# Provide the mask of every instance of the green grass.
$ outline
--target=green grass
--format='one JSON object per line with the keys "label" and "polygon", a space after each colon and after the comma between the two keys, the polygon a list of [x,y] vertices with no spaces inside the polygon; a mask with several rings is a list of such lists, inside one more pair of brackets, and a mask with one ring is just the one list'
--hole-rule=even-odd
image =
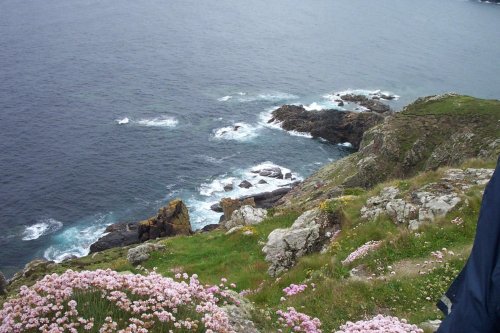
{"label": "green grass", "polygon": [[153,253],[151,257],[143,266],[150,269],[156,267],[157,271],[167,276],[172,276],[177,272],[186,272],[190,274],[196,273],[200,276],[200,280],[206,283],[217,284],[223,276],[231,282],[237,284],[238,290],[249,289],[255,289],[267,276],[268,266],[264,259],[261,242],[266,242],[268,234],[274,229],[289,227],[299,214],[291,212],[284,215],[271,217],[260,224],[252,227],[254,234],[249,236],[239,232],[228,235],[221,231],[199,234],[189,237],[177,237],[168,239],[162,243],[166,245],[166,250]]}
{"label": "green grass", "polygon": [[498,117],[500,112],[500,100],[492,100],[480,99],[468,96],[460,95],[455,96],[450,96],[432,101],[428,101],[425,103],[419,103],[418,101],[405,108],[404,113],[416,115],[462,115],[466,114],[485,115],[493,115]]}
{"label": "green grass", "polygon": [[[445,169],[422,173],[412,178],[391,180],[368,191],[356,188],[344,192],[345,196],[335,200],[325,200],[322,205],[327,212],[341,210],[343,214],[342,232],[323,254],[317,253],[300,258],[296,266],[278,277],[270,277],[267,273],[268,265],[265,261],[262,249],[270,232],[275,229],[289,227],[299,215],[297,211],[275,211],[261,224],[245,228],[252,231],[254,235],[245,235],[240,231],[227,236],[223,230],[159,240],[166,248],[153,253],[150,259],[142,265],[148,269],[154,269],[166,276],[172,276],[178,272],[197,273],[202,283],[218,284],[222,276],[237,284],[237,290],[253,290],[248,297],[255,305],[254,320],[262,332],[277,331],[276,310],[292,306],[298,310],[321,320],[324,332],[334,331],[347,320],[356,321],[379,313],[394,315],[416,324],[442,317],[434,305],[463,266],[473,240],[481,201],[482,187],[471,188],[464,196],[461,204],[445,217],[422,227],[417,233],[409,232],[405,225],[397,225],[386,216],[381,216],[372,222],[360,219],[360,210],[368,198],[378,194],[381,189],[388,186],[396,186],[401,192],[401,196],[441,178]],[[78,270],[85,269],[110,268],[120,271],[138,272],[125,260],[127,248],[108,250],[92,256],[68,261],[54,268],[54,272],[61,272],[69,268]],[[400,268],[402,264],[416,265],[433,259],[430,253],[445,247],[456,252],[456,256],[447,257],[444,263],[436,263],[426,268],[424,274],[419,274],[418,269],[406,272],[396,269],[394,275],[388,266]],[[379,249],[347,266],[340,264],[352,251],[370,240],[384,241]],[[89,313],[99,318],[110,312],[109,305],[96,299],[95,294],[79,295],[81,304],[89,303]],[[305,283],[309,285],[304,293],[289,297],[282,302],[283,289],[291,284]],[[491,167],[495,165],[491,161],[471,160],[464,163],[465,167]],[[350,278],[350,270],[355,267],[362,269],[361,279]],[[449,222],[456,217],[460,217],[465,221],[461,226]],[[311,282],[317,286],[314,291]]]}

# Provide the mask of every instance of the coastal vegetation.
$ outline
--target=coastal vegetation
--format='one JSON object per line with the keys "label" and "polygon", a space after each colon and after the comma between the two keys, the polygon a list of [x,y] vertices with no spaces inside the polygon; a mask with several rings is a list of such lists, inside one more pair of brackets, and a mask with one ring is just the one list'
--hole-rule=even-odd
{"label": "coastal vegetation", "polygon": [[[141,265],[132,265],[127,258],[127,251],[137,245],[113,248],[84,257],[66,260],[59,264],[41,264],[9,284],[0,318],[14,327],[22,319],[10,316],[20,309],[24,297],[45,298],[40,307],[57,300],[59,308],[46,310],[50,317],[42,322],[53,321],[59,325],[74,323],[67,331],[88,332],[162,332],[166,331],[230,332],[232,324],[242,332],[353,332],[361,327],[384,327],[387,332],[398,329],[407,332],[433,332],[436,320],[442,317],[435,305],[464,265],[472,246],[484,187],[500,152],[500,102],[455,95],[421,98],[366,132],[357,152],[320,170],[282,198],[279,205],[270,209],[262,222],[230,231],[219,228],[212,231],[147,241],[158,245]],[[333,218],[339,227],[320,248],[293,259],[295,263],[279,274],[271,277],[263,248],[275,230],[290,230],[306,210],[316,210],[318,215]],[[442,204],[443,210],[429,218],[418,218],[427,207],[416,200],[422,193]],[[377,210],[379,201],[397,208]]]}

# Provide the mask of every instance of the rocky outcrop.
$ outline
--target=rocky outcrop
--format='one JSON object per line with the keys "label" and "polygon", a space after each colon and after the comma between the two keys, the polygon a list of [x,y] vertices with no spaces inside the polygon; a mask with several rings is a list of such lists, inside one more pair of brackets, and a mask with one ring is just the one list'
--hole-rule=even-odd
{"label": "rocky outcrop", "polygon": [[230,290],[226,290],[225,293],[229,296],[232,301],[231,304],[226,305],[221,308],[227,315],[230,323],[235,333],[259,333],[255,325],[252,320],[252,313],[254,310],[252,303],[247,299],[234,291]]}
{"label": "rocky outcrop", "polygon": [[220,202],[220,207],[224,214],[223,217],[223,221],[226,221],[231,219],[233,212],[237,210],[241,207],[243,206],[247,206],[256,207],[255,201],[254,201],[252,197],[247,197],[249,198],[235,199],[227,198],[223,198]]}
{"label": "rocky outcrop", "polygon": [[43,277],[50,269],[54,268],[57,264],[53,261],[48,261],[44,259],[36,259],[28,263],[27,263],[23,269],[15,274],[9,281],[9,285],[20,279],[35,279]]}
{"label": "rocky outcrop", "polygon": [[134,244],[141,242],[138,237],[138,227],[137,223],[117,223],[107,227],[103,236],[90,246],[90,253],[100,252],[111,248],[126,246]]}
{"label": "rocky outcrop", "polygon": [[373,112],[380,113],[392,112],[388,105],[381,102],[380,99],[390,100],[394,99],[394,96],[388,95],[382,95],[382,97],[374,96],[370,98],[364,95],[351,94],[341,95],[341,100],[348,102],[353,102]]}
{"label": "rocky outcrop", "polygon": [[233,212],[230,219],[222,223],[223,227],[229,230],[230,229],[239,226],[253,225],[261,223],[267,216],[267,210],[259,208],[255,208],[249,205],[244,205],[238,209]]}
{"label": "rocky outcrop", "polygon": [[161,208],[158,212],[157,216],[143,221],[139,222],[138,227],[138,237],[141,242],[158,238],[163,237],[181,235],[188,235],[192,234],[192,231],[190,223],[188,210],[184,203],[179,199],[175,199],[166,206]]}
{"label": "rocky outcrop", "polygon": [[411,177],[422,171],[434,170],[442,166],[456,166],[471,158],[480,158],[486,160],[496,160],[500,152],[500,101],[478,99],[471,97],[452,94],[420,98],[399,112],[392,114],[381,123],[365,132],[358,152],[324,167],[297,186],[280,200],[277,204],[283,207],[298,207],[308,209],[318,205],[322,201],[342,193],[344,188],[370,188],[388,179],[395,178],[403,179]]}
{"label": "rocky outcrop", "polygon": [[462,201],[461,196],[469,189],[473,186],[486,184],[492,176],[493,169],[469,169],[464,170],[458,169],[451,169],[447,170],[441,180],[437,182],[430,183],[418,189],[409,191],[403,191],[395,187],[387,187],[381,190],[379,195],[368,199],[365,206],[361,209],[361,217],[365,219],[375,219],[381,214],[386,214],[396,223],[407,223],[411,229],[416,229],[423,223],[429,221],[433,221],[437,218],[444,216],[458,205]]}
{"label": "rocky outcrop", "polygon": [[335,144],[347,142],[351,143],[355,149],[358,149],[364,132],[370,128],[382,122],[385,117],[377,113],[369,112],[357,112],[330,110],[314,111],[307,111],[303,106],[285,105],[272,112],[272,117],[268,122],[278,122],[284,130],[309,133],[314,137],[322,138],[330,142]]}
{"label": "rocky outcrop", "polygon": [[273,207],[276,202],[291,190],[294,185],[295,187],[298,183],[291,184],[292,187],[285,187],[277,189],[273,191],[259,193],[254,195],[246,196],[236,199],[225,198],[221,200],[221,202],[213,204],[211,207],[212,211],[224,213],[223,205],[227,211],[227,216],[231,216],[232,212],[240,207],[245,204],[249,204],[255,207],[267,209]]}
{"label": "rocky outcrop", "polygon": [[127,259],[129,263],[135,266],[149,259],[151,252],[166,248],[163,244],[146,243],[135,247],[128,250],[127,255]]}
{"label": "rocky outcrop", "polygon": [[296,263],[297,259],[307,254],[320,251],[324,245],[331,240],[331,238],[340,227],[342,217],[341,213],[329,214],[323,212],[319,209],[312,209],[300,215],[290,228],[284,229],[276,229],[269,234],[267,242],[262,251],[266,254],[265,260],[271,264],[267,272],[273,277],[283,272],[291,267]]}

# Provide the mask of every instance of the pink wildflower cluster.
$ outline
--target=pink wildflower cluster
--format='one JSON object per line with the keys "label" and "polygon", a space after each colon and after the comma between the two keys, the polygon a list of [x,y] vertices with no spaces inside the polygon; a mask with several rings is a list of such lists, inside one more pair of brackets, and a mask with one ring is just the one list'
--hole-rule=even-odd
{"label": "pink wildflower cluster", "polygon": [[343,265],[347,265],[351,263],[355,260],[359,258],[361,258],[365,256],[370,252],[378,248],[382,243],[382,241],[370,241],[361,246],[353,252],[344,260],[342,262]]}
{"label": "pink wildflower cluster", "polygon": [[340,330],[335,333],[357,333],[361,332],[366,333],[423,333],[423,330],[417,327],[416,325],[408,324],[405,319],[401,319],[401,320],[396,317],[378,315],[373,318],[369,320],[364,320],[353,323],[354,322],[348,322],[340,327]]}
{"label": "pink wildflower cluster", "polygon": [[297,284],[290,284],[289,286],[283,289],[283,291],[286,295],[287,296],[292,296],[302,292],[307,288],[307,285],[305,284],[295,285]]}
{"label": "pink wildflower cluster", "polygon": [[[202,286],[195,275],[190,277],[184,273],[185,281],[176,281],[153,272],[147,275],[121,274],[111,270],[104,270],[76,272],[69,270],[60,275],[54,274],[46,276],[30,288],[24,286],[20,288],[19,297],[6,302],[0,312],[0,333],[15,333],[35,329],[43,333],[83,332],[98,329],[100,333],[147,333],[157,322],[171,326],[170,332],[179,331],[197,331],[202,326],[206,332],[233,332],[226,313],[218,306],[219,297],[225,297],[225,292],[217,286]],[[108,301],[120,311],[128,313],[131,317],[124,322],[117,323],[112,317],[108,316],[103,323],[96,323],[93,318],[85,318],[79,313],[77,301],[73,299],[76,293],[81,294],[99,292],[102,298]],[[188,307],[198,314],[199,319],[181,318],[177,311]],[[81,304],[80,308],[91,305]]]}
{"label": "pink wildflower cluster", "polygon": [[297,312],[294,307],[290,307],[285,311],[279,310],[276,312],[279,316],[278,321],[281,326],[285,328],[290,328],[291,332],[316,333],[321,333],[322,331],[320,329],[321,323],[318,318],[313,318],[303,313]]}

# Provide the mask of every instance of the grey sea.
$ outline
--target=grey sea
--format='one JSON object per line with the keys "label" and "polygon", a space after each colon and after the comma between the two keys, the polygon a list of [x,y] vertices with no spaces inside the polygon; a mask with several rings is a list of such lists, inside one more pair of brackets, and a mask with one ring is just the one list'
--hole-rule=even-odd
{"label": "grey sea", "polygon": [[298,180],[305,177],[324,165],[351,152],[346,147],[331,145],[302,133],[290,133],[266,122],[272,109],[286,103],[303,104],[310,110],[335,107],[333,94],[346,91],[368,94],[384,92],[397,97],[389,103],[396,110],[420,96],[452,91],[484,98],[500,98],[500,5],[461,0],[325,0],[295,1],[186,0],[180,1],[0,0],[0,229],[0,270],[9,275],[37,256],[57,261],[73,255],[84,256],[106,226],[114,222],[139,220],[155,214],[157,209],[173,198],[180,197],[188,204],[194,229],[218,221],[218,215],[208,208],[224,196],[237,196],[270,190],[286,185],[286,180],[276,180],[247,189],[236,187],[232,192],[224,192],[224,185],[252,178],[252,170],[264,166],[278,166],[293,173]]}

